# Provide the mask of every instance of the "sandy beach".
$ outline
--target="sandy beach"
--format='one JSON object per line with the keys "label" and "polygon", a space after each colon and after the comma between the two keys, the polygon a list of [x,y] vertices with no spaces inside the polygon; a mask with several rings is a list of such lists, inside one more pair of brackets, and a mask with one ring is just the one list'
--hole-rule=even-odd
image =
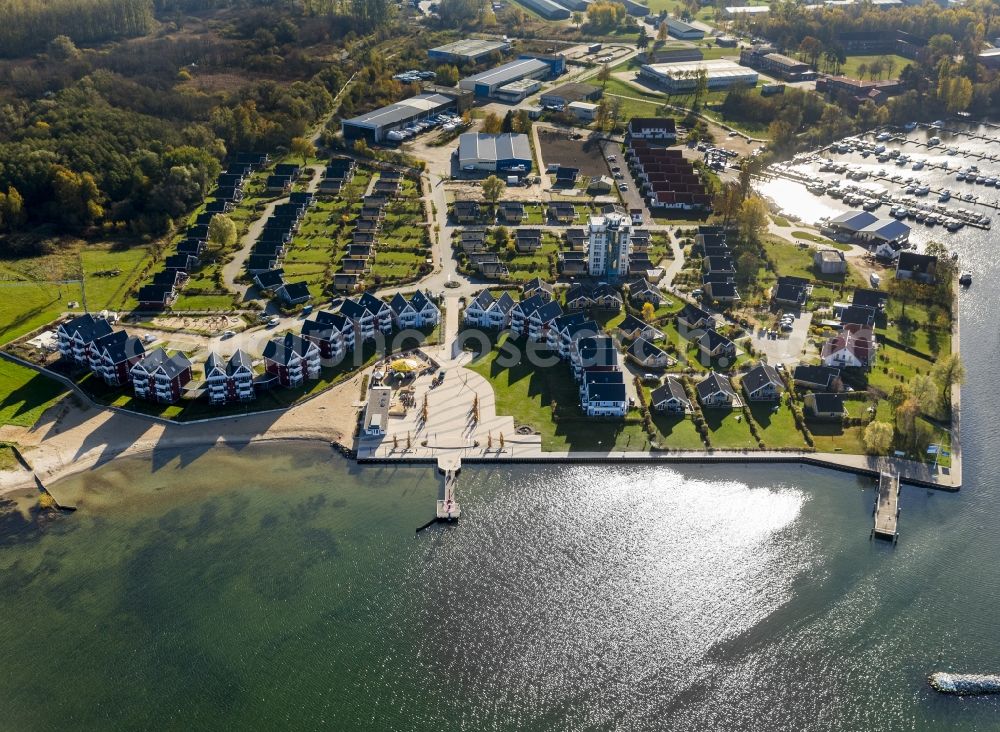
{"label": "sandy beach", "polygon": [[[161,424],[138,415],[126,414],[104,409],[76,405],[73,399],[66,398],[44,413],[33,428],[0,426],[0,440],[17,443],[36,474],[47,486],[67,476],[99,466],[119,457],[140,455],[186,448],[206,450],[219,443],[239,449],[254,443],[283,440],[341,441],[352,434],[362,400],[360,390],[363,375],[359,374],[304,403],[279,413],[254,414],[198,424]],[[24,469],[15,471],[0,471],[0,495],[35,485],[32,472]]]}

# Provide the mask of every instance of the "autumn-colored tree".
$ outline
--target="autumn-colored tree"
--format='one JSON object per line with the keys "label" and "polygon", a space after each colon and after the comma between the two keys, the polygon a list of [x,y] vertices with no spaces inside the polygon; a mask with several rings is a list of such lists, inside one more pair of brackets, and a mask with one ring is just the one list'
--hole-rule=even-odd
{"label": "autumn-colored tree", "polygon": [[737,218],[737,224],[743,237],[751,241],[758,241],[763,233],[768,229],[768,211],[765,202],[758,196],[752,195],[741,204]]}
{"label": "autumn-colored tree", "polygon": [[867,454],[882,455],[887,453],[892,443],[893,435],[893,426],[887,422],[873,421],[866,426],[863,435],[863,440]]}
{"label": "autumn-colored tree", "polygon": [[494,206],[503,193],[505,187],[505,183],[495,175],[491,175],[483,181],[482,187],[484,199]]}
{"label": "autumn-colored tree", "polygon": [[237,227],[230,217],[222,214],[216,214],[210,221],[208,229],[207,242],[218,250],[224,250],[235,245],[237,238]]}
{"label": "autumn-colored tree", "polygon": [[650,322],[654,319],[655,315],[655,309],[651,302],[647,302],[643,304],[641,314],[642,314],[642,318],[646,323]]}
{"label": "autumn-colored tree", "polygon": [[502,129],[502,120],[496,113],[490,112],[484,117],[482,125],[482,131],[487,134],[499,134]]}
{"label": "autumn-colored tree", "polygon": [[304,165],[308,162],[308,159],[316,155],[316,147],[308,138],[302,137],[295,137],[290,142],[290,150],[292,154],[299,157]]}

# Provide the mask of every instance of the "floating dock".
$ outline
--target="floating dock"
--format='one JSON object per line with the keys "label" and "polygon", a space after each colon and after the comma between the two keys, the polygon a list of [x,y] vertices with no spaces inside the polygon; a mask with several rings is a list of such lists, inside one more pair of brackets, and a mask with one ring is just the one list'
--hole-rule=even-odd
{"label": "floating dock", "polygon": [[458,468],[447,468],[444,472],[445,476],[443,486],[439,494],[439,498],[436,503],[436,517],[437,521],[454,522],[460,518],[461,510],[460,506],[455,497],[455,487],[458,470]]}
{"label": "floating dock", "polygon": [[878,490],[874,510],[875,519],[872,534],[874,538],[891,541],[895,543],[898,539],[898,527],[900,480],[897,474],[886,472],[880,472]]}

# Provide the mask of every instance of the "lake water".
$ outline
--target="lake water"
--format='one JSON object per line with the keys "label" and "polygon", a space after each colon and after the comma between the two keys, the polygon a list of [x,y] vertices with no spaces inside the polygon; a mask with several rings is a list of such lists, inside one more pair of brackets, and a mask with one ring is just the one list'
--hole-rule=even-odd
{"label": "lake water", "polygon": [[970,376],[963,392],[964,487],[958,495],[904,487],[899,545],[869,542],[873,488],[867,480],[801,467],[521,467],[464,469],[460,481],[462,525],[414,534],[432,513],[438,478],[430,468],[356,468],[321,446],[279,445],[157,453],[155,459],[128,459],[62,482],[59,492],[82,506],[78,513],[48,524],[24,519],[10,500],[0,510],[0,730],[220,729],[449,730],[995,730],[1000,728],[1000,699],[940,697],[925,684],[930,671],[1000,672],[1000,533],[997,510],[1000,399],[993,374],[998,347],[995,234],[963,238],[963,257],[975,263],[976,283],[962,297],[962,350]]}

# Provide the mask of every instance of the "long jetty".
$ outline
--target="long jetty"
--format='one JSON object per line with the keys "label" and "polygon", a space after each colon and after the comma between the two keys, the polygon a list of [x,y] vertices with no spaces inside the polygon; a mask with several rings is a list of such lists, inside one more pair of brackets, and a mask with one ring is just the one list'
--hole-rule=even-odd
{"label": "long jetty", "polygon": [[877,495],[874,508],[874,526],[872,532],[874,538],[891,541],[895,543],[898,539],[898,526],[900,483],[898,474],[882,471],[880,475]]}

